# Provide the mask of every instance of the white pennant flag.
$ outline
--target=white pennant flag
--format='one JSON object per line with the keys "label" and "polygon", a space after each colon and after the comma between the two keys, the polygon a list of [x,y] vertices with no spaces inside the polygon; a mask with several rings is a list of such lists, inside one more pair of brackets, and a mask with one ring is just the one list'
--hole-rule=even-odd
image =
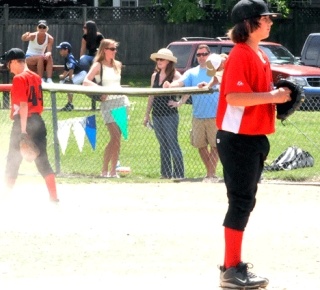
{"label": "white pennant flag", "polygon": [[58,128],[57,135],[61,149],[64,155],[67,147],[70,134],[70,129],[72,124],[72,120],[70,119],[66,120],[64,120],[58,121]]}
{"label": "white pennant flag", "polygon": [[81,117],[77,118],[73,118],[72,121],[72,129],[80,152],[82,152],[83,147],[84,145],[84,141],[86,133],[85,134],[86,119],[88,118],[84,117]]}

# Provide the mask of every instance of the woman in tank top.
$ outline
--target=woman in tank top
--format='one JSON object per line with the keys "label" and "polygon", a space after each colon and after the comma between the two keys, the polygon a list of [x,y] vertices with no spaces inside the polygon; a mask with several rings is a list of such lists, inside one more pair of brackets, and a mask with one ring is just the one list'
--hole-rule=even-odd
{"label": "woman in tank top", "polygon": [[[101,97],[101,113],[110,135],[110,139],[105,148],[104,153],[101,177],[106,177],[117,178],[119,177],[116,172],[116,167],[120,154],[121,136],[121,132],[119,127],[116,123],[112,116],[111,111],[116,108],[125,106],[128,107],[129,103],[127,96],[121,95],[116,96],[103,94]],[[82,85],[95,86],[100,82],[100,71],[102,68],[102,86],[110,88],[121,88],[121,71],[122,63],[116,60],[115,57],[117,52],[118,42],[111,39],[103,39],[100,44],[97,54],[91,67]]]}
{"label": "woman in tank top", "polygon": [[[169,96],[149,96],[144,123],[145,127],[151,121],[150,114],[152,114],[153,125],[160,147],[160,154],[161,178],[166,179],[172,178],[178,180],[184,179],[184,166],[182,153],[178,141],[178,131],[179,117],[177,108],[171,107],[169,105],[169,100],[175,100],[174,96],[167,95]],[[151,81],[151,87],[156,88],[162,88],[165,81],[171,82],[180,78],[181,74],[176,70],[174,65],[177,61],[177,59],[169,49],[163,48],[156,53],[151,54],[150,58],[156,62],[155,72],[152,74]]]}
{"label": "woman in tank top", "polygon": [[[49,28],[45,20],[39,20],[37,27],[37,31],[32,33],[28,32],[24,33],[21,37],[22,41],[29,41],[28,48],[26,54],[26,62],[29,69],[37,73],[41,77],[43,82],[52,83],[53,65],[52,50],[54,39],[51,35],[46,32],[50,29]],[[46,72],[47,79],[44,78],[44,72]]]}
{"label": "woman in tank top", "polygon": [[82,69],[88,72],[99,47],[100,43],[104,37],[98,30],[97,26],[95,22],[90,20],[91,21],[87,21],[83,27],[84,33],[82,37],[80,52],[80,65]]}

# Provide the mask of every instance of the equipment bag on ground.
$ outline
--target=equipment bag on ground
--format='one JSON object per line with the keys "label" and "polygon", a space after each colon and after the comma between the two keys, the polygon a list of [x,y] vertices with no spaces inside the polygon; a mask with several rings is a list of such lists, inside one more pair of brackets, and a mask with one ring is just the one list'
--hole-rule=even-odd
{"label": "equipment bag on ground", "polygon": [[289,146],[284,152],[280,154],[280,156],[275,159],[271,164],[264,167],[264,170],[269,171],[291,170],[293,169],[309,167],[313,167],[314,163],[314,159],[309,152],[307,152],[299,148],[294,146]]}

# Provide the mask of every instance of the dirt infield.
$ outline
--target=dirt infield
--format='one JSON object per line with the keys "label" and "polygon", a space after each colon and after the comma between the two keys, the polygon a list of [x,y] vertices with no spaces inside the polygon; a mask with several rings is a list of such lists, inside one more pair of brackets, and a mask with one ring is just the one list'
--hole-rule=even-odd
{"label": "dirt infield", "polygon": [[[219,289],[219,274],[217,265],[223,261],[223,232],[222,221],[227,207],[224,183],[210,184],[185,182],[181,183],[142,184],[106,183],[102,184],[58,185],[61,203],[57,205],[49,204],[45,186],[41,183],[29,183],[19,182],[11,196],[1,196],[0,213],[0,289],[107,289],[114,290],[127,289],[152,290],[165,289],[202,290]],[[245,233],[243,247],[243,260],[254,264],[254,272],[264,275],[270,279],[268,290],[320,289],[320,186],[260,184],[257,205],[252,215]]]}

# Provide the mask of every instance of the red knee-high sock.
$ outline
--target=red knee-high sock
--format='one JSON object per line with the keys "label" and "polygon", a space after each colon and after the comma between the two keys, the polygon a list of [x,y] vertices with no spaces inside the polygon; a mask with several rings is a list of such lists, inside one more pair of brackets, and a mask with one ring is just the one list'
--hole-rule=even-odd
{"label": "red knee-high sock", "polygon": [[241,252],[243,235],[243,231],[241,231],[225,227],[225,257],[224,266],[226,269],[237,266],[238,263],[241,262]]}
{"label": "red knee-high sock", "polygon": [[58,199],[57,196],[56,183],[55,176],[54,174],[50,174],[45,177],[45,181],[49,192],[50,197],[52,200],[56,200]]}
{"label": "red knee-high sock", "polygon": [[17,179],[13,178],[6,177],[5,180],[5,184],[8,190],[10,190],[14,187],[16,180]]}

